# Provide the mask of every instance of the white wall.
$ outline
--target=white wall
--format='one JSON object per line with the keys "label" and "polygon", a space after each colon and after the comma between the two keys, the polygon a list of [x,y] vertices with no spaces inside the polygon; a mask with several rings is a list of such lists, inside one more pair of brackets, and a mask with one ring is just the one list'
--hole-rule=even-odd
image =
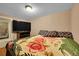
{"label": "white wall", "polygon": [[76,42],[77,41],[79,44],[79,4],[75,4],[72,9],[71,14],[71,19],[72,27],[72,31]]}
{"label": "white wall", "polygon": [[70,16],[71,12],[70,14],[70,10],[66,10],[68,11],[56,13],[49,15],[41,17],[36,19],[32,19],[31,22],[32,23],[31,28],[32,26],[31,31],[32,36],[33,35],[37,35],[40,30],[49,30],[54,31],[52,30],[63,31],[70,31],[71,27]]}

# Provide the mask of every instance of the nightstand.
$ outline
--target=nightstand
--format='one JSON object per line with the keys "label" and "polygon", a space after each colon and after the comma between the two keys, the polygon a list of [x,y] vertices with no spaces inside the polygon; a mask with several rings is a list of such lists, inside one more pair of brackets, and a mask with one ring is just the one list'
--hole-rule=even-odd
{"label": "nightstand", "polygon": [[6,48],[0,48],[0,56],[6,56]]}

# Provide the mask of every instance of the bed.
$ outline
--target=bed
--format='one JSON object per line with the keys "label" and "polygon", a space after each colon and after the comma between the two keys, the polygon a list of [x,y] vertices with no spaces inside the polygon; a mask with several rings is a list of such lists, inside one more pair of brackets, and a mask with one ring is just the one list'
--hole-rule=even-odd
{"label": "bed", "polygon": [[[71,36],[73,36],[68,34],[70,32],[65,32],[66,35],[63,36],[63,34],[59,36],[59,35],[56,35],[55,31],[51,33],[50,31],[49,33],[47,31],[48,35],[47,33],[46,35],[46,31],[43,33],[44,32],[40,33],[38,34],[40,35],[36,35],[28,38],[27,37],[19,40],[14,41],[10,41],[8,45],[10,53],[13,55],[18,56],[79,56],[79,44],[75,42]],[[13,52],[10,52],[13,50],[14,51],[14,55]],[[50,32],[52,35],[49,34]],[[56,33],[58,34],[58,32]],[[44,34],[45,32],[45,36]]]}

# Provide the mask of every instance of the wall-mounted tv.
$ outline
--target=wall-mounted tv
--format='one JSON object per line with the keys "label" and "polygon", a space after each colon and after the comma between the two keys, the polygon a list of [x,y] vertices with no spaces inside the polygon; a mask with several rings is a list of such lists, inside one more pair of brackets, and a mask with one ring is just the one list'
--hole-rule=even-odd
{"label": "wall-mounted tv", "polygon": [[13,31],[31,31],[31,23],[30,22],[26,22],[13,20],[13,21],[12,24],[13,22],[12,28],[13,26]]}

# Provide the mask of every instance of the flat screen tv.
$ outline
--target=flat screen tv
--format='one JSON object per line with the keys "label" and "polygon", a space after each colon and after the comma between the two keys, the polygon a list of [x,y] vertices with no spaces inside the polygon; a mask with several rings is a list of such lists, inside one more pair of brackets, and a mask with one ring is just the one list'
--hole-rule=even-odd
{"label": "flat screen tv", "polygon": [[13,20],[12,24],[13,22],[13,26],[11,27],[13,27],[13,31],[31,31],[31,23],[29,22],[17,21]]}

